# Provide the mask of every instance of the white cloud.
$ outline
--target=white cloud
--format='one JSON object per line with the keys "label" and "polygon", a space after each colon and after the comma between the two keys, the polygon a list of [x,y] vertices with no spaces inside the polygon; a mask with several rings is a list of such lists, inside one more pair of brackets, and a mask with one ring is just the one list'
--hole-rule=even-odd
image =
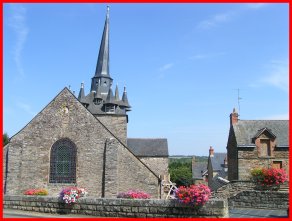
{"label": "white cloud", "polygon": [[259,9],[264,7],[268,5],[268,3],[247,3],[243,5],[246,5],[247,8],[252,9]]}
{"label": "white cloud", "polygon": [[159,71],[163,72],[167,70],[168,70],[173,67],[174,64],[173,63],[170,63],[166,64],[159,68]]}
{"label": "white cloud", "polygon": [[286,61],[272,61],[268,66],[269,70],[267,75],[259,81],[261,82],[261,83],[269,85],[280,89],[286,91],[288,91],[289,87],[289,81],[288,66],[288,62]]}
{"label": "white cloud", "polygon": [[32,107],[28,104],[20,102],[17,102],[16,105],[21,109],[30,115],[35,116],[36,114],[36,112],[32,110]]}
{"label": "white cloud", "polygon": [[23,77],[24,76],[24,72],[22,64],[22,58],[21,58],[24,45],[26,41],[29,30],[26,24],[26,9],[23,5],[19,4],[9,4],[10,8],[10,16],[8,19],[8,26],[12,28],[16,35],[16,40],[15,45],[12,52],[14,61],[15,61],[19,76]]}
{"label": "white cloud", "polygon": [[238,13],[238,12],[236,9],[235,11],[231,11],[219,14],[217,14],[210,18],[202,21],[198,23],[197,28],[202,29],[209,29],[218,26],[219,24],[228,22],[232,20]]}
{"label": "white cloud", "polygon": [[194,60],[204,59],[213,58],[219,56],[225,55],[227,53],[223,52],[219,52],[217,53],[201,54],[197,54],[193,56],[189,57],[189,59]]}

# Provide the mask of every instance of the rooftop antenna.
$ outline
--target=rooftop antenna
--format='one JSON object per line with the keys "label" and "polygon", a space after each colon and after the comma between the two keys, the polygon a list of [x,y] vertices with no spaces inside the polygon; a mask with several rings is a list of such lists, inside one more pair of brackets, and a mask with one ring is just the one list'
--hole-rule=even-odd
{"label": "rooftop antenna", "polygon": [[238,114],[240,117],[240,101],[242,98],[240,96],[240,89],[238,88],[237,90],[238,94],[237,98],[238,102]]}

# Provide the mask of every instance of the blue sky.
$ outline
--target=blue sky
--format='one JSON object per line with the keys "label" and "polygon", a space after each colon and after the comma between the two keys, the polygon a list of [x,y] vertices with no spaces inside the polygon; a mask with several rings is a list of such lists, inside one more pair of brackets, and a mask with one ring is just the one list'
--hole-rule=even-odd
{"label": "blue sky", "polygon": [[[240,119],[288,119],[288,4],[202,4],[110,4],[110,74],[119,87],[121,95],[123,86],[127,86],[128,98],[133,110],[129,114],[128,137],[143,138],[168,138],[169,154],[192,155],[208,155],[209,146],[213,146],[216,152],[226,152],[226,147],[229,129],[229,115],[234,107],[238,109],[238,89],[240,89]],[[70,85],[77,95],[82,81],[85,85],[85,92],[89,93],[91,78],[94,74],[106,11],[106,4],[4,4],[4,130],[11,136],[20,130],[66,86]]]}

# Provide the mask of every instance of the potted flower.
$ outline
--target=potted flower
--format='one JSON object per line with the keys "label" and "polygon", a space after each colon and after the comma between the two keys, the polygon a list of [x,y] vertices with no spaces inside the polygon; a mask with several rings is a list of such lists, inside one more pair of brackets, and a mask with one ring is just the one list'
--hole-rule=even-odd
{"label": "potted flower", "polygon": [[179,187],[175,192],[176,199],[181,203],[188,206],[195,207],[193,208],[198,209],[202,206],[208,201],[211,194],[210,188],[207,186],[203,184],[198,184],[200,185],[192,185],[188,187],[182,186]]}
{"label": "potted flower", "polygon": [[122,192],[117,195],[117,198],[121,198],[134,199],[150,199],[151,197],[148,193],[141,191],[134,190],[130,190],[126,192]]}
{"label": "potted flower", "polygon": [[256,184],[258,189],[274,190],[278,190],[281,184],[283,184],[286,180],[287,182],[287,175],[285,171],[286,170],[274,168],[256,168],[252,170],[251,171],[251,175],[252,179]]}
{"label": "potted flower", "polygon": [[77,200],[81,197],[85,196],[87,193],[87,192],[84,188],[72,187],[67,187],[62,190],[59,195],[61,200],[66,204],[71,205],[77,202]]}

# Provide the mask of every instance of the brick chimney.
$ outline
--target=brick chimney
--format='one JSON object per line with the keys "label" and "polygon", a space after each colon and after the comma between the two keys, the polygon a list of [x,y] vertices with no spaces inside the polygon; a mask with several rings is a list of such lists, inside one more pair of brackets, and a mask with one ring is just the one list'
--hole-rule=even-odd
{"label": "brick chimney", "polygon": [[214,150],[212,146],[210,146],[209,152],[209,156],[212,157],[214,157]]}
{"label": "brick chimney", "polygon": [[238,118],[239,114],[237,112],[235,108],[233,108],[233,111],[230,115],[230,124],[231,126],[237,123],[239,119]]}

